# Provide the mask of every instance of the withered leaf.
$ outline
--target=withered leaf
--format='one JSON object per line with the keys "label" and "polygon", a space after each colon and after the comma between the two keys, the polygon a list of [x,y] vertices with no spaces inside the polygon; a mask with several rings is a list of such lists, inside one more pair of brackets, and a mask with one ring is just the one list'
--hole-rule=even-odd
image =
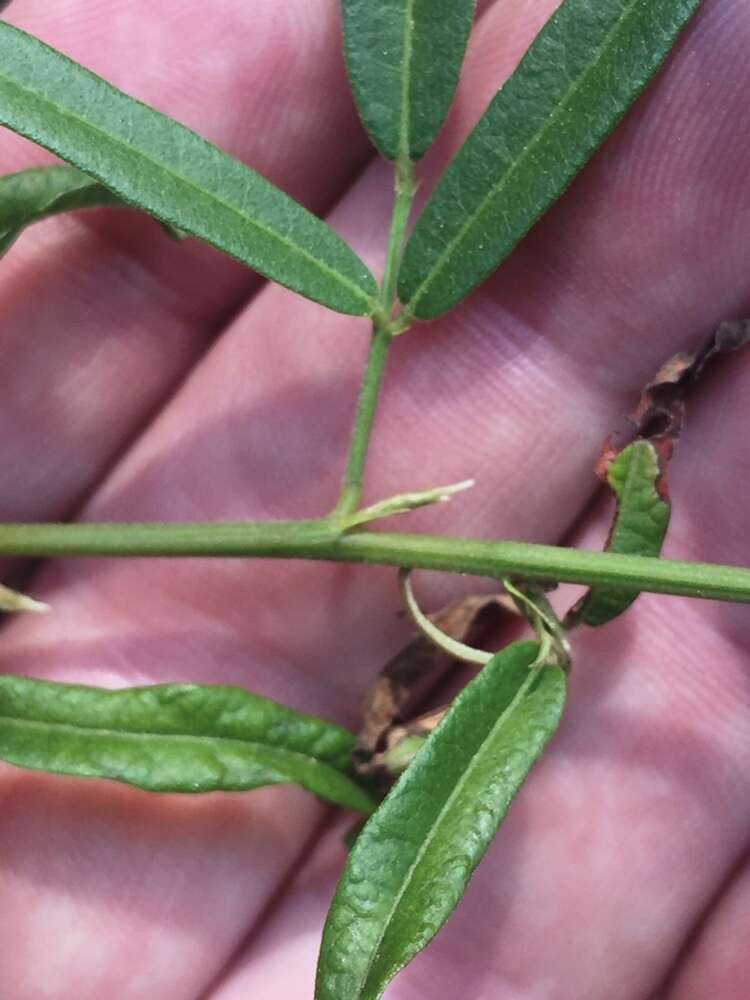
{"label": "withered leaf", "polygon": [[[611,487],[618,501],[606,547],[606,551],[645,556],[659,556],[669,523],[671,507],[667,483],[667,468],[684,423],[686,395],[714,357],[740,349],[750,340],[750,320],[732,320],[721,323],[703,346],[694,353],[681,352],[670,358],[644,388],[637,407],[631,418],[636,439],[619,450],[610,438],[605,443],[596,468],[598,476]],[[591,589],[571,610],[565,620],[566,629],[582,623],[594,626],[609,622],[627,609],[638,595],[637,591],[607,587]]]}
{"label": "withered leaf", "polygon": [[642,438],[675,440],[679,435],[684,418],[684,398],[687,392],[703,372],[707,364],[717,355],[732,352],[742,348],[750,339],[750,320],[729,320],[721,323],[702,347],[694,353],[679,353],[670,358],[660,369],[654,378],[644,387],[638,406],[631,419],[635,426],[637,435]]}
{"label": "withered leaf", "polygon": [[[403,725],[402,714],[419,682],[432,673],[442,671],[456,661],[423,635],[414,639],[384,666],[366,699],[363,723],[353,755],[356,767],[362,773],[371,773],[373,769],[373,758],[395,745],[387,736],[394,725]],[[512,610],[506,595],[495,594],[467,597],[452,603],[429,617],[449,637],[461,642],[472,640],[477,643]],[[410,731],[399,734],[409,735]]]}
{"label": "withered leaf", "polygon": [[384,773],[390,776],[397,776],[406,769],[426,740],[427,736],[435,729],[447,712],[450,706],[444,705],[401,725],[392,725],[385,733],[382,741],[384,745],[382,751],[374,754],[367,765],[367,772],[373,774]]}

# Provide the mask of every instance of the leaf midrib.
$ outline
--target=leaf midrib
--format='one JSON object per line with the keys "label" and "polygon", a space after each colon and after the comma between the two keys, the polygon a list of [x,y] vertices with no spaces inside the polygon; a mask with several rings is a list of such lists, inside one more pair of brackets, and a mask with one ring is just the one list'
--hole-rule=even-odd
{"label": "leaf midrib", "polygon": [[406,0],[404,19],[404,38],[403,61],[401,85],[401,118],[399,134],[399,140],[398,159],[400,163],[411,162],[410,151],[411,106],[410,102],[411,94],[411,74],[413,54],[413,22],[414,0]]}
{"label": "leaf midrib", "polygon": [[44,730],[53,730],[77,735],[88,734],[105,738],[114,737],[136,742],[146,739],[166,740],[176,742],[196,741],[200,743],[220,743],[241,748],[273,750],[304,761],[316,763],[330,768],[345,777],[350,777],[335,764],[313,755],[256,740],[246,740],[236,737],[202,734],[176,733],[163,733],[146,730],[120,730],[108,727],[86,726],[57,722],[47,722],[36,719],[21,718],[0,712],[0,724],[7,723]]}
{"label": "leaf midrib", "polygon": [[529,666],[529,675],[510,703],[498,718],[486,737],[481,743],[469,764],[460,777],[437,816],[407,872],[402,887],[396,896],[393,905],[389,910],[383,924],[383,929],[371,951],[372,956],[366,967],[365,975],[362,981],[363,989],[367,987],[369,977],[380,947],[395,913],[402,899],[409,887],[417,867],[432,843],[442,820],[474,773],[480,757],[488,744],[502,727],[510,714],[525,695],[536,676],[536,672]]}
{"label": "leaf midrib", "polygon": [[[96,125],[55,101],[46,94],[26,85],[17,82],[0,71],[0,78],[8,87],[56,109],[63,119],[75,121],[95,134],[103,136],[109,141],[181,182],[204,197],[213,201],[305,260],[314,264],[317,269],[331,277],[369,307],[370,312],[374,312],[378,305],[360,287],[301,247],[285,238],[221,198],[147,153],[130,145],[126,141]],[[217,151],[270,185],[268,181],[259,174],[210,143],[181,123],[175,122],[177,126],[189,132],[208,148]],[[133,203],[132,197],[121,193],[98,170],[87,167],[84,171],[125,199]],[[90,74],[98,83],[131,100],[136,100],[114,88],[103,79]],[[184,222],[164,213],[163,217],[172,224],[185,228]],[[85,69],[74,64],[78,70],[88,73]],[[159,114],[155,109],[145,106],[155,114]],[[288,197],[281,189],[277,189],[283,196]],[[164,116],[167,122],[175,121]],[[301,211],[308,211],[299,204]],[[318,218],[310,213],[313,220]]]}
{"label": "leaf midrib", "polygon": [[444,263],[454,252],[466,234],[474,225],[478,217],[482,215],[488,203],[507,185],[518,170],[527,160],[531,151],[539,145],[550,129],[563,114],[572,99],[584,85],[590,75],[597,69],[602,58],[609,46],[610,40],[620,29],[622,25],[638,7],[642,6],[642,0],[630,0],[630,4],[605,37],[594,60],[569,89],[563,99],[549,115],[546,123],[524,149],[522,153],[511,165],[496,184],[491,187],[476,210],[464,223],[457,234],[439,257],[429,274],[415,292],[411,299],[404,307],[406,311],[413,314],[419,301],[429,287],[437,278]]}
{"label": "leaf midrib", "polygon": [[[654,476],[658,475],[658,461],[655,457],[654,453],[649,450],[652,446],[646,441],[639,441],[632,445],[631,459],[628,464],[620,492],[614,490],[619,503],[619,508],[612,537],[613,544],[621,532],[632,531],[632,528],[626,527],[621,523],[627,514],[633,496],[638,496],[642,492],[638,487],[644,468],[649,475],[653,472]],[[658,509],[659,503],[664,503],[658,492],[654,483],[649,479],[647,486],[649,504],[647,510],[642,510],[653,526],[655,522],[654,511]]]}

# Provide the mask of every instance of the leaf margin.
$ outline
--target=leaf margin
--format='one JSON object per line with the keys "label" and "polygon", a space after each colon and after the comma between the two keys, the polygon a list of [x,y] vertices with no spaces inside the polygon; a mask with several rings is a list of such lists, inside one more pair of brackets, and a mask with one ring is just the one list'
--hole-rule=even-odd
{"label": "leaf margin", "polygon": [[[387,3],[375,10],[370,0],[341,0],[345,58],[351,87],[360,117],[375,147],[386,159],[403,164],[416,162],[424,156],[441,130],[454,98],[476,10],[477,0],[443,0],[444,9],[435,12],[435,0],[389,0],[390,4],[400,3],[402,9],[389,11]],[[393,74],[397,80],[397,106],[389,107],[383,96],[383,68],[378,59],[377,72],[370,71],[369,66],[373,58],[373,46],[365,44],[371,32],[378,38],[379,56],[385,56],[402,28],[400,71]],[[412,74],[413,65],[422,48],[434,48],[439,37],[441,42],[439,72],[426,59],[427,72],[421,76]],[[428,115],[423,95],[426,89],[434,102],[436,77],[438,83],[446,86]],[[452,24],[452,44],[447,67],[444,40]],[[392,20],[393,32],[385,31],[378,19]],[[415,113],[419,118],[419,126],[414,128]],[[446,21],[450,13],[454,21]],[[385,113],[386,122],[379,121]]]}
{"label": "leaf margin", "polygon": [[[476,211],[454,226],[458,234],[438,256],[436,265],[424,270],[414,258],[424,252],[424,244],[436,244],[435,234],[446,226],[441,213],[444,204],[462,203],[467,194],[460,190],[461,170],[468,173],[465,163],[469,162],[471,171],[478,170],[472,159],[476,148],[486,143],[485,133],[499,132],[495,118],[501,119],[507,103],[512,111],[525,102],[517,99],[516,91],[525,85],[525,74],[533,75],[537,71],[534,63],[545,46],[559,43],[554,36],[560,24],[567,30],[566,20],[577,5],[584,9],[590,0],[563,0],[526,51],[517,68],[497,93],[473,130],[441,177],[415,226],[404,252],[398,287],[400,300],[406,313],[414,319],[425,321],[438,318],[453,308],[492,274],[501,262],[567,189],[581,170],[633,104],[665,61],[681,32],[697,10],[703,0],[656,0],[662,7],[684,8],[686,13],[670,33],[666,48],[651,54],[650,65],[642,68],[619,107],[608,116],[594,137],[588,122],[589,142],[585,150],[578,150],[568,171],[549,193],[544,193],[538,198],[539,202],[522,225],[515,225],[514,230],[496,250],[486,255],[470,280],[465,280],[450,296],[437,294],[430,305],[419,308],[427,286],[436,282],[444,289],[452,284],[437,265],[449,257],[469,258],[473,248],[463,245],[463,237],[474,225],[481,212]],[[645,9],[642,0],[621,0],[630,4],[630,12]],[[479,239],[475,241],[474,252],[485,250],[480,224]],[[521,155],[528,156],[528,148],[538,140],[536,136],[522,145]],[[517,158],[505,171],[507,176],[517,171]],[[543,182],[550,173],[542,167],[538,175]],[[491,191],[482,197],[481,204],[485,204],[494,196]],[[495,209],[495,215],[507,214],[507,209],[502,213]],[[517,205],[520,198],[508,199]]]}
{"label": "leaf margin", "polygon": [[[460,899],[470,878],[528,773],[558,726],[565,702],[565,672],[558,667],[532,667],[541,647],[535,642],[516,642],[505,648],[459,695],[449,711],[418,752],[415,758],[359,834],[350,854],[345,870],[339,882],[327,918],[319,957],[315,1000],[359,1000],[377,1000],[396,974],[422,950],[447,920]],[[363,872],[356,870],[361,855],[372,855],[371,839],[380,834],[384,821],[389,819],[389,811],[402,806],[402,800],[408,801],[412,785],[420,779],[421,773],[433,766],[436,744],[444,755],[443,743],[450,748],[452,731],[469,704],[473,706],[488,685],[488,678],[503,682],[503,668],[509,668],[506,660],[519,655],[519,661],[527,675],[525,683],[553,678],[560,687],[560,702],[556,720],[540,746],[534,748],[525,774],[510,794],[493,832],[487,835],[455,900],[447,906],[432,930],[428,928],[411,948],[372,982],[372,969],[377,958],[382,956],[386,927],[368,951],[370,957],[356,985],[351,980],[351,969],[356,957],[356,945],[348,947],[339,940],[337,922],[351,935],[357,911],[367,912],[367,902],[359,899],[346,910],[346,894],[352,885],[361,886],[365,879]],[[380,874],[392,870],[396,860],[392,856],[387,860],[382,857],[376,866]],[[347,981],[336,984],[336,964],[346,970]],[[388,915],[388,922],[392,923],[395,907],[404,899],[402,889]],[[444,900],[444,887],[432,887],[433,899]],[[407,875],[413,877],[414,865],[409,865]],[[449,805],[455,793],[455,789],[449,796]],[[422,792],[422,810],[424,814],[424,796]],[[482,742],[483,750],[489,737]],[[453,754],[457,744],[454,739]]]}
{"label": "leaf margin", "polygon": [[[112,689],[4,674],[0,680],[0,759],[20,768],[121,782],[148,792],[199,793],[248,790],[270,784],[296,784],[339,805],[368,813],[375,807],[372,798],[355,777],[349,759],[355,736],[340,726],[297,711],[238,687],[224,685],[164,684]],[[183,774],[175,781],[172,754],[176,748],[189,749],[190,740],[199,744],[196,758],[204,769],[193,779]],[[84,747],[103,742],[97,770],[80,750],[79,764],[64,764],[76,739]],[[166,745],[161,761],[148,760],[149,743]],[[240,776],[245,765],[255,778],[227,778],[239,759]],[[130,743],[135,745],[135,764],[126,760]],[[223,782],[210,777],[226,767]],[[259,748],[264,759],[253,761],[250,755]],[[145,759],[138,743],[139,738],[148,745]],[[47,740],[41,740],[38,733],[46,728]],[[147,777],[150,768],[161,777]],[[105,745],[109,737],[115,749]]]}

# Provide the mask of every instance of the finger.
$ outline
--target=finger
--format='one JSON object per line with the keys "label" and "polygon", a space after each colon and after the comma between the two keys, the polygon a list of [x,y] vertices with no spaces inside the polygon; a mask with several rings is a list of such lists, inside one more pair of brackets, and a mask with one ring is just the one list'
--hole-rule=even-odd
{"label": "finger", "polygon": [[[571,690],[563,728],[517,801],[449,925],[389,990],[395,1000],[490,995],[496,1000],[547,998],[552,982],[556,999],[608,996],[630,1000],[655,995],[678,956],[683,958],[668,1000],[739,996],[747,964],[744,943],[750,899],[747,861],[737,870],[750,845],[750,807],[741,793],[750,761],[747,654],[750,621],[747,608],[643,595],[626,617],[605,628],[575,634]],[[734,474],[747,463],[748,447],[732,429],[743,419],[749,363],[741,357],[719,368],[690,407],[688,429],[669,477],[676,502],[668,554],[675,558],[720,559],[747,564],[750,550],[742,530],[745,502],[742,479]],[[320,930],[346,855],[342,828],[329,832],[212,994],[209,1000],[237,1000],[270,983],[279,998],[314,981]],[[586,521],[573,541],[589,549],[601,538],[604,525]],[[695,934],[693,928],[732,871],[737,876]]]}
{"label": "finger", "polygon": [[743,996],[750,973],[750,957],[746,946],[747,928],[750,921],[750,865],[745,862],[720,897],[690,941],[681,965],[670,988],[665,992],[666,1000],[698,1000],[710,996],[729,999]]}
{"label": "finger", "polygon": [[[688,87],[682,106],[681,59],[676,59],[649,103],[534,238],[541,299],[558,296],[558,310],[535,312],[503,273],[455,317],[406,339],[391,370],[374,452],[369,491],[376,497],[412,484],[415,454],[424,455],[424,480],[442,482],[446,471],[479,467],[487,499],[430,517],[444,529],[552,540],[567,527],[589,494],[593,479],[583,479],[603,435],[624,407],[624,398],[696,325],[721,318],[733,304],[726,275],[737,267],[730,250],[741,242],[733,230],[716,252],[710,283],[698,284],[699,249],[691,242],[687,254],[679,215],[650,235],[641,254],[623,242],[574,239],[571,220],[599,222],[599,198],[618,204],[650,197],[653,189],[638,139],[668,105],[673,115],[695,116],[695,96]],[[353,717],[367,679],[404,632],[393,615],[397,602],[389,573],[320,567],[256,566],[252,577],[243,563],[202,565],[198,592],[195,563],[168,566],[61,564],[49,572],[42,592],[56,603],[57,615],[34,629],[22,622],[7,633],[4,646],[11,668],[50,675],[120,682],[137,678],[241,680],[260,692],[344,721]],[[178,397],[100,492],[87,516],[140,518],[292,516],[317,512],[334,498],[339,473],[331,457],[342,453],[362,350],[357,321],[334,318],[273,288],[266,290],[195,372]],[[614,280],[621,256],[623,268],[642,288],[655,265],[670,259],[677,276],[670,311],[662,304],[660,344],[642,337],[613,369],[592,364],[637,321],[631,311],[617,312],[622,291]],[[748,159],[748,138],[731,123],[707,112],[707,130],[680,147],[651,150],[651,170],[684,175],[683,198],[702,193],[706,139],[722,145],[730,131],[740,158]],[[374,172],[348,199],[337,219],[345,232],[360,233],[359,250],[374,259],[381,205],[387,198],[387,176]],[[718,16],[727,4],[709,4],[688,41],[711,68],[720,26],[741,53],[741,27]],[[698,244],[726,212],[716,197],[702,207],[692,238]],[[728,197],[738,195],[725,159],[717,156],[710,166],[710,184]],[[502,23],[500,11],[481,30],[474,57],[495,49]],[[248,335],[274,329],[252,364],[247,361]],[[249,896],[234,918],[249,924],[264,900]],[[717,89],[707,99],[722,107],[727,95]],[[559,255],[570,269],[557,273],[550,265]],[[289,827],[295,826],[295,812],[283,808]],[[206,882],[206,899],[221,886]],[[619,170],[602,170],[607,157]],[[726,45],[715,71],[726,65]],[[169,884],[178,870],[163,873]]]}
{"label": "finger", "polygon": [[[6,484],[0,497],[1,520],[60,519],[101,479],[108,465],[181,380],[220,329],[260,283],[254,273],[192,239],[178,247],[151,222],[131,213],[109,210],[50,220],[25,233],[0,266],[3,365],[0,371],[0,420],[7,431],[0,442],[0,463]],[[367,157],[367,145],[349,96],[340,51],[338,12],[335,0],[297,0],[284,4],[223,0],[207,13],[204,3],[171,0],[158,4],[116,0],[105,8],[73,0],[52,4],[31,0],[9,8],[8,19],[57,47],[137,97],[170,114],[243,159],[314,210],[322,211],[335,200]],[[6,131],[0,138],[0,160],[4,173],[49,160],[48,154]]]}
{"label": "finger", "polygon": [[[0,841],[3,851],[2,894],[9,907],[0,915],[0,929],[14,940],[14,954],[6,950],[0,974],[0,991],[9,1000],[23,1000],[74,993],[85,1000],[94,1000],[109,995],[135,1000],[146,995],[192,999],[215,974],[223,956],[212,951],[214,941],[239,943],[244,931],[235,918],[248,893],[272,893],[279,864],[286,864],[298,847],[277,800],[263,788],[253,794],[251,811],[247,797],[228,795],[197,799],[189,796],[143,796],[121,786],[63,781],[43,775],[20,775],[3,768],[0,796],[4,807]],[[303,794],[289,790],[297,819],[316,823]],[[248,867],[245,853],[248,835],[256,842],[253,864]],[[34,934],[29,937],[14,920],[18,918]]]}
{"label": "finger", "polygon": [[[186,679],[190,676],[226,680],[231,676],[242,683],[248,681],[248,664],[257,657],[255,643],[263,644],[265,632],[271,643],[263,657],[269,682],[276,678],[265,690],[285,701],[304,705],[308,711],[327,710],[330,714],[353,715],[352,689],[343,690],[337,706],[331,706],[332,688],[319,686],[312,675],[308,680],[304,658],[293,665],[281,645],[275,654],[282,615],[277,607],[268,606],[247,622],[246,593],[239,604],[230,594],[233,583],[228,578],[223,603],[217,577],[210,586],[211,599],[224,604],[213,628],[210,624],[212,613],[207,606],[197,612],[202,624],[199,628],[194,612],[188,610],[176,592],[164,594],[166,603],[161,606],[175,623],[165,630],[166,618],[155,627],[162,635],[163,645],[160,652],[155,632],[143,642],[143,621],[133,628],[141,612],[122,620],[122,631],[112,617],[115,607],[111,604],[104,614],[81,606],[80,611],[58,609],[57,624],[67,623],[71,630],[66,647],[71,654],[66,664],[61,661],[63,650],[51,636],[43,637],[39,634],[27,643],[20,634],[9,629],[3,645],[8,669],[41,673],[45,644],[51,654],[46,666],[51,676],[117,684],[134,682],[137,677],[153,679],[157,676]],[[278,882],[316,823],[310,812],[311,799],[273,790],[269,793],[278,820],[273,825],[256,816],[258,796],[243,797],[231,821],[226,823],[229,843],[206,838],[204,844],[205,857],[217,850],[216,865],[211,874],[201,869],[191,870],[186,876],[183,861],[176,855],[176,869],[168,865],[151,828],[138,832],[133,850],[127,852],[124,863],[133,864],[132,870],[142,875],[141,858],[155,853],[165,862],[159,866],[160,876],[139,877],[139,888],[129,899],[128,910],[133,915],[152,911],[161,899],[168,898],[172,903],[171,914],[178,912],[185,918],[195,911],[195,897],[185,892],[187,880],[202,898],[200,906],[211,917],[207,922],[214,931],[191,935],[192,958],[175,977],[174,988],[168,991],[166,985],[160,991],[163,997],[186,995],[184,988],[185,976],[197,987],[213,978],[218,967],[236,947],[239,938],[262,910],[272,892],[264,878],[260,880],[249,874],[247,879],[237,879],[241,863],[233,853],[239,836],[247,847],[258,837],[257,850],[252,849],[253,859],[262,858],[263,870]],[[79,913],[73,906],[72,921],[76,927],[97,927],[97,954],[101,962],[117,972],[127,965],[131,948],[146,956],[152,944],[160,951],[159,956],[150,956],[146,963],[162,984],[164,969],[173,963],[175,943],[168,916],[162,922],[159,935],[155,936],[136,919],[123,918],[121,924],[103,919],[108,896],[105,892],[89,893]],[[54,896],[44,875],[45,868],[54,864],[54,855],[36,851],[41,872],[35,882],[39,887],[40,905],[31,912],[22,906],[18,895],[10,896],[9,906],[19,919],[16,930],[20,935],[17,964],[7,970],[8,977],[19,976],[22,969],[33,965],[40,924],[47,911],[42,902],[54,905]],[[208,505],[200,504],[204,514],[215,504],[226,509],[233,504],[244,512],[257,507],[255,497],[234,492],[232,482],[212,485],[202,476]],[[308,311],[276,314],[273,318],[273,331],[284,329],[285,323],[303,319],[307,326],[304,336],[313,338],[331,321],[331,316],[313,308]],[[321,619],[320,605],[310,603],[305,622],[297,619],[294,630],[308,628],[309,648],[319,666],[322,651],[315,649],[317,636],[327,631]],[[45,948],[53,947],[55,954],[48,953],[43,976],[61,983],[68,960],[66,951],[45,941]],[[334,408],[331,424],[340,445],[344,446],[351,399],[344,398],[340,406]],[[230,445],[217,419],[215,404],[222,399],[227,404],[236,389],[227,384],[230,395],[214,396],[209,411],[215,434],[214,441],[221,450],[223,441]],[[79,829],[58,841],[56,848],[67,856],[81,850],[87,834]],[[56,826],[64,826],[65,810],[50,797],[46,796],[47,821]],[[86,813],[104,808],[111,791],[103,785],[91,791],[94,801],[87,804]],[[189,496],[177,482],[164,499],[176,514],[180,505],[179,496],[189,502]],[[350,382],[350,396],[354,390],[353,357],[344,353],[340,369],[341,376]],[[382,173],[370,190],[377,194],[378,208],[389,198],[387,190],[390,185]],[[224,617],[227,612],[242,629],[255,632],[253,648],[245,647],[244,641]],[[174,577],[195,583],[197,566],[182,563]],[[95,865],[89,868],[91,883],[107,885],[110,878]],[[114,835],[110,829],[95,828],[90,831],[98,846]],[[359,355],[363,344],[352,341],[348,321],[332,321],[346,327],[345,339],[349,341],[351,351]],[[123,809],[116,819],[123,824],[123,839],[134,836],[127,823],[127,810]],[[332,356],[322,355],[316,368],[321,381]],[[285,856],[271,863],[270,856],[275,847],[263,843],[270,837]],[[149,504],[150,489],[144,487],[141,500],[134,500],[133,511],[143,502]],[[271,413],[268,417],[277,436],[282,424]],[[351,207],[356,222],[362,215],[362,204]],[[205,438],[202,447],[194,452],[195,459],[207,447],[211,453],[212,447]],[[78,983],[88,979],[79,965],[76,977]],[[191,584],[183,593],[191,603],[194,599]],[[238,357],[232,353],[224,356],[234,368]],[[281,361],[292,342],[288,341],[277,357]],[[363,191],[364,207],[370,203],[370,191]],[[147,461],[145,449],[133,462]],[[161,615],[158,602],[151,607],[158,619]],[[67,874],[70,885],[77,880],[71,869]],[[214,918],[214,903],[220,896],[222,901]],[[19,850],[23,837],[18,834],[13,840]],[[212,368],[215,373],[225,362],[220,359]],[[96,984],[90,989],[93,996],[101,995]],[[28,815],[21,820],[21,826],[34,820]],[[225,878],[232,878],[234,889],[224,884]],[[269,350],[268,363],[274,365],[274,353]],[[282,378],[288,369],[285,365],[277,371]],[[233,912],[231,919],[226,916],[225,903]],[[13,868],[16,862],[8,855],[8,867]],[[128,502],[126,497],[121,497],[120,511]],[[290,845],[285,836],[292,836],[296,846]],[[326,585],[335,594],[336,582]],[[246,871],[251,874],[255,862],[251,861]],[[335,393],[323,402],[337,401]],[[174,655],[180,645],[185,655]],[[199,808],[210,809],[210,804],[199,803]],[[376,226],[372,238],[379,234],[381,226]],[[259,690],[263,687],[258,676],[255,682]],[[23,865],[23,849],[17,863]],[[318,424],[323,439],[326,430]],[[123,941],[128,941],[128,949],[123,951]],[[284,583],[278,576],[274,586]],[[97,806],[97,796],[101,796],[101,806]],[[278,390],[284,394],[283,381]],[[97,872],[105,880],[100,884]],[[277,836],[281,828],[285,837]],[[332,477],[339,478],[335,468]],[[89,629],[82,624],[88,619]],[[282,452],[287,442],[281,442]]]}
{"label": "finger", "polygon": [[[346,824],[339,823],[326,831],[320,842],[295,873],[285,895],[244,943],[242,949],[223,977],[209,989],[201,1000],[240,1000],[255,995],[276,998],[311,995],[315,978],[316,965],[325,914],[330,904],[332,891],[346,861],[347,850],[343,841],[347,831]],[[443,984],[433,980],[426,984],[425,995],[438,1000],[451,995],[443,991]],[[461,995],[472,995],[462,990]]]}
{"label": "finger", "polygon": [[[589,639],[577,663],[568,729],[578,731],[575,752],[535,774],[534,787],[519,801],[520,818],[510,823],[474,881],[469,896],[449,928],[392,990],[395,997],[476,995],[491,989],[493,997],[546,996],[553,981],[558,996],[644,996],[658,985],[701,910],[742,849],[748,817],[735,793],[747,771],[746,609],[643,597],[635,615]],[[739,358],[731,376],[709,387],[706,406],[693,415],[703,434],[687,436],[672,477],[678,504],[670,555],[745,563],[749,554],[736,544],[743,535],[743,491],[733,472],[744,467],[747,448],[737,431],[743,412],[748,360]],[[313,980],[318,936],[345,851],[332,834],[289,890],[285,899],[211,1000],[231,1000],[266,982],[280,997]],[[693,996],[707,996],[706,981],[716,996],[735,996],[742,926],[738,921],[708,969],[711,978],[697,978]],[[622,368],[607,355],[597,374],[608,374],[614,399],[621,393]],[[664,358],[676,342],[673,324],[659,346]],[[553,393],[549,404],[557,426],[562,410]],[[533,463],[546,487],[549,464]],[[704,259],[694,273],[717,275]],[[672,257],[680,288],[687,276]],[[740,156],[725,177],[742,172]],[[590,345],[592,358],[602,345],[603,336]],[[700,248],[680,240],[689,254]],[[739,306],[728,296],[727,313]]]}

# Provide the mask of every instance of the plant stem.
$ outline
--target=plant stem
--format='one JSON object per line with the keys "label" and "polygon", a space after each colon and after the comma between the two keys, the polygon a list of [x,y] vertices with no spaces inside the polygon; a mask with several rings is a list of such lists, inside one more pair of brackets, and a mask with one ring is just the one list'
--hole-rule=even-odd
{"label": "plant stem", "polygon": [[350,451],[340,499],[333,513],[333,517],[345,517],[354,513],[358,510],[361,501],[364,469],[374,422],[375,415],[392,336],[387,327],[383,328],[375,324],[374,326],[351,439]]}
{"label": "plant stem", "polygon": [[404,158],[397,163],[395,173],[395,201],[391,223],[384,278],[382,285],[381,301],[385,312],[390,316],[396,303],[396,287],[403,251],[407,227],[417,186],[412,162]]}
{"label": "plant stem", "polygon": [[[332,517],[345,517],[357,511],[361,500],[364,469],[389,350],[394,332],[392,316],[396,301],[396,286],[408,221],[416,189],[412,163],[408,162],[396,167],[395,196],[381,297],[382,314],[374,320],[373,331],[352,434],[349,457],[340,499]],[[398,331],[403,332],[403,324],[397,324]]]}
{"label": "plant stem", "polygon": [[344,534],[329,519],[315,521],[254,523],[136,524],[0,524],[0,556],[99,556],[254,557],[293,558],[388,565],[465,573],[499,579],[506,575],[531,580],[552,580],[594,585],[608,585],[653,592],[750,603],[750,569],[581,550],[525,543],[466,539],[418,534],[363,532]]}

